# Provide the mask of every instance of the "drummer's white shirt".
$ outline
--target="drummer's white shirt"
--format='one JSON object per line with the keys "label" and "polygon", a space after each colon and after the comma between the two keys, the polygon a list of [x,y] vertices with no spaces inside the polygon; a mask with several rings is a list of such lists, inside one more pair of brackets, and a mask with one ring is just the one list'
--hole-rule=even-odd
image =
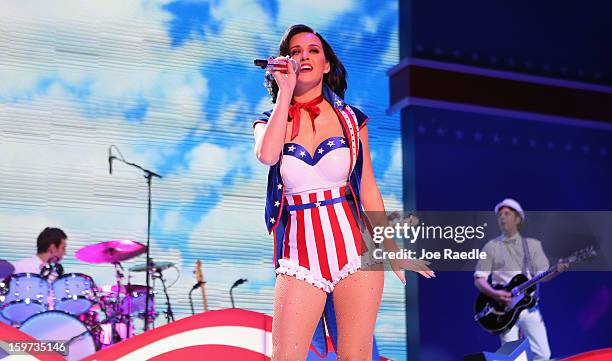
{"label": "drummer's white shirt", "polygon": [[41,269],[46,263],[37,256],[39,255],[33,255],[33,256],[19,260],[13,263],[15,269],[13,274],[20,273],[31,273],[40,274]]}

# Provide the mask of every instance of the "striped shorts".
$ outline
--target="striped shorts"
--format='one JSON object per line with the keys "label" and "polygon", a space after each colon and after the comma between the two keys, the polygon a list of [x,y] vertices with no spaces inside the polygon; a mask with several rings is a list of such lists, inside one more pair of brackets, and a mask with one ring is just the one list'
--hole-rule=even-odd
{"label": "striped shorts", "polygon": [[356,218],[352,211],[346,198],[347,187],[341,187],[317,192],[289,195],[285,196],[285,203],[290,215],[285,231],[282,259],[279,259],[279,266],[276,270],[276,274],[283,274],[294,276],[330,293],[339,281],[366,265],[362,262],[361,255],[369,250],[363,238]]}

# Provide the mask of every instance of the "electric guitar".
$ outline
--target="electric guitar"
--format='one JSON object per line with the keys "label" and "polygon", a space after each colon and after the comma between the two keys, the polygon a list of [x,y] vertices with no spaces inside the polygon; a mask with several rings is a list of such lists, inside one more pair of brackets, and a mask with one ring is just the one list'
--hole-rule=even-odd
{"label": "electric guitar", "polygon": [[206,295],[205,290],[205,283],[203,280],[203,276],[201,268],[201,264],[202,264],[200,260],[197,260],[195,266],[195,272],[196,280],[200,285],[200,289],[201,289],[204,312],[208,312],[208,307]]}
{"label": "electric guitar", "polygon": [[509,304],[502,303],[482,293],[479,294],[475,304],[475,313],[474,320],[478,322],[483,328],[494,335],[502,333],[512,327],[516,322],[522,310],[535,306],[538,301],[535,292],[537,283],[541,282],[544,278],[554,273],[561,273],[564,264],[566,269],[570,265],[582,262],[593,257],[597,254],[593,246],[575,252],[568,258],[559,260],[557,264],[546,271],[541,273],[530,279],[523,274],[519,274],[513,277],[512,280],[505,285],[497,285],[492,287],[497,290],[504,290],[511,293],[512,299]]}

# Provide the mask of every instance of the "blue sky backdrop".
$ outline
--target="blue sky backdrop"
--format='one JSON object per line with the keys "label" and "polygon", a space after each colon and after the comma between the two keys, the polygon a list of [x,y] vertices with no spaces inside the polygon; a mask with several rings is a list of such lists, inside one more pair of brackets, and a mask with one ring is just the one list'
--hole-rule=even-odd
{"label": "blue sky backdrop", "polygon": [[[37,234],[48,224],[61,227],[70,235],[66,271],[90,274],[99,285],[113,282],[110,265],[83,265],[74,258],[74,251],[85,245],[118,237],[146,241],[146,185],[139,172],[116,163],[113,175],[108,175],[107,148],[114,143],[127,159],[161,173],[165,178],[153,182],[152,256],[157,260],[177,262],[177,269],[167,271],[173,305],[178,318],[189,315],[187,293],[194,280],[194,260],[202,259],[210,306],[214,309],[230,307],[228,289],[238,277],[250,280],[235,291],[236,306],[271,314],[274,283],[272,239],[264,230],[263,209],[267,169],[253,156],[252,121],[272,104],[263,85],[263,72],[252,65],[252,59],[275,54],[281,35],[289,24],[306,23],[325,36],[347,68],[349,88],[345,99],[368,115],[370,139],[375,172],[388,209],[401,210],[401,141],[398,115],[387,116],[388,97],[387,70],[398,62],[398,5],[396,1],[231,1],[105,1],[83,2],[4,1],[0,7],[0,123],[0,225],[0,258],[14,260],[33,254]],[[381,354],[398,359],[406,359],[403,290],[395,276],[387,273],[385,294],[376,330]],[[132,274],[132,283],[145,283],[141,274]],[[157,299],[158,311],[165,307],[160,293]],[[142,257],[125,263],[129,266],[145,261]]]}

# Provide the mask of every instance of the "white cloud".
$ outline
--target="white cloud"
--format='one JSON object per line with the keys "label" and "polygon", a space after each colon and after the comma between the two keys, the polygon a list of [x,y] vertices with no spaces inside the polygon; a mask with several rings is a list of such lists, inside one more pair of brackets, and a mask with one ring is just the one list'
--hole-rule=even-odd
{"label": "white cloud", "polygon": [[271,19],[266,15],[261,7],[255,1],[227,0],[219,2],[211,8],[211,14],[215,21],[222,25],[220,33],[207,38],[207,46],[213,54],[220,58],[224,59],[230,57],[244,59],[245,61],[252,62],[253,57],[262,56],[262,54],[257,54],[256,47],[261,42],[263,30],[272,27]]}
{"label": "white cloud", "polygon": [[[216,193],[218,189],[222,188],[222,181],[234,167],[242,163],[245,152],[250,155],[246,150],[247,146],[224,147],[210,143],[201,143],[184,155],[187,164],[183,167],[168,175],[162,180],[158,182],[158,201],[170,204],[179,202],[182,204],[193,201],[197,195]],[[174,220],[177,216],[170,213],[165,221],[175,225]]]}
{"label": "white cloud", "polygon": [[[200,249],[209,251],[214,250],[221,253],[231,251],[262,254],[267,250],[271,257],[273,239],[268,234],[264,223],[263,208],[265,197],[265,187],[263,179],[244,184],[239,184],[218,202],[216,206],[209,211],[192,230],[190,238],[190,248],[195,250]],[[229,236],[236,240],[236,244],[223,244],[214,241],[221,235]],[[251,199],[249,203],[240,202],[240,194],[247,194],[258,196],[259,202]],[[254,193],[260,191],[260,194]]]}
{"label": "white cloud", "polygon": [[366,16],[363,18],[364,26],[364,30],[371,33],[376,33],[380,20],[380,16],[376,17],[372,16]]}
{"label": "white cloud", "polygon": [[198,146],[189,152],[187,159],[189,163],[189,171],[195,173],[199,173],[199,172],[208,174],[210,178],[205,180],[216,184],[220,179],[224,177],[238,156],[232,148],[227,148],[208,143],[203,143]]}
{"label": "white cloud", "polygon": [[[124,111],[129,110],[142,99],[148,102],[148,110],[144,122],[172,121],[177,124],[172,139],[178,140],[205,117],[200,102],[208,96],[207,80],[200,73],[200,65],[206,54],[201,43],[191,43],[172,49],[165,26],[171,15],[161,9],[162,2],[92,2],[66,1],[55,4],[33,1],[12,1],[3,3],[4,8],[0,15],[0,33],[5,34],[5,51],[0,52],[0,64],[6,65],[1,75],[4,81],[0,85],[0,97],[26,100],[41,93],[35,86],[44,78],[53,86],[48,91],[53,100],[64,97],[74,102],[74,108],[95,113],[95,120],[106,123],[109,116],[122,120]],[[89,117],[82,113],[80,121]]]}
{"label": "white cloud", "polygon": [[332,1],[324,0],[314,0],[308,1],[294,0],[288,1],[279,1],[279,23],[284,23],[288,26],[292,24],[302,23],[311,26],[317,31],[328,26],[332,22],[338,20],[335,18],[342,13],[351,10],[355,4],[352,0],[336,0]]}
{"label": "white cloud", "polygon": [[179,230],[181,225],[181,214],[179,210],[173,209],[175,210],[170,210],[166,212],[162,220],[161,228],[165,230],[165,232],[175,232]]}
{"label": "white cloud", "polygon": [[33,0],[9,0],[3,2],[3,13],[6,17],[11,18],[19,17],[25,19],[29,19],[33,22],[38,21],[50,21],[49,19],[61,21],[85,21],[85,19],[93,20],[94,24],[105,19],[131,19],[136,21],[153,18],[156,20],[162,20],[161,15],[157,10],[157,6],[168,1],[158,1],[154,2],[142,1],[134,1],[126,2],[119,0],[113,0],[101,2],[92,2],[85,4],[77,0],[69,0],[56,3],[50,3]]}

